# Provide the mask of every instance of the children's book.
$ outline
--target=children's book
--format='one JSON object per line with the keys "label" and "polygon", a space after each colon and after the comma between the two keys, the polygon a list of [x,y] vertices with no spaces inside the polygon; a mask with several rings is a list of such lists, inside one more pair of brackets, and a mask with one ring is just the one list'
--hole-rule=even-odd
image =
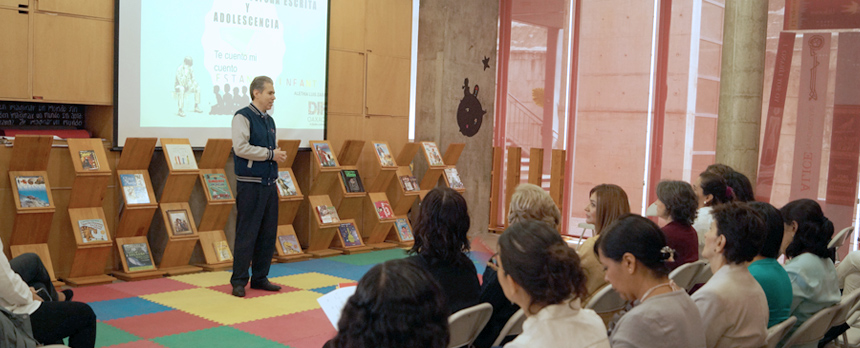
{"label": "children's book", "polygon": [[278,174],[277,184],[278,190],[280,196],[293,196],[297,195],[297,191],[289,171],[279,171]]}
{"label": "children's book", "polygon": [[459,176],[458,172],[456,168],[446,168],[444,171],[450,188],[455,189],[463,189],[464,186]]}
{"label": "children's book", "polygon": [[387,145],[384,143],[373,143],[377,155],[382,166],[396,166],[396,165],[392,157]]}
{"label": "children's book", "polygon": [[131,244],[126,244],[122,245],[126,261],[130,272],[135,271],[150,270],[155,269],[155,267],[146,243],[135,243]]}
{"label": "children's book", "polygon": [[279,235],[278,238],[279,243],[284,253],[288,255],[295,254],[303,254],[301,247],[295,235]]}
{"label": "children's book", "polygon": [[342,223],[339,227],[339,236],[343,242],[343,246],[346,247],[362,246],[363,242],[358,234],[358,231],[353,223]]}
{"label": "children's book", "polygon": [[214,248],[217,260],[220,262],[231,260],[233,259],[232,255],[230,251],[229,246],[225,240],[221,240],[213,243]]}
{"label": "children's book", "polygon": [[313,145],[322,166],[325,167],[333,167],[338,165],[331,150],[327,143],[314,143]]}
{"label": "children's book", "polygon": [[98,241],[108,241],[108,238],[104,223],[101,219],[87,219],[85,220],[79,220],[78,223],[82,241],[84,244],[93,242]]}
{"label": "children's book", "polygon": [[172,228],[174,236],[189,235],[193,234],[193,230],[192,230],[186,210],[182,209],[180,210],[168,210],[167,213],[171,228]]}
{"label": "children's book", "polygon": [[395,222],[395,227],[400,238],[400,242],[413,241],[414,238],[411,227],[408,222],[405,218],[398,218]]}
{"label": "children's book", "polygon": [[340,222],[339,217],[337,212],[335,208],[332,206],[321,205],[316,207],[317,210],[320,216],[321,223],[331,223]]}
{"label": "children's book", "polygon": [[357,170],[341,170],[341,177],[343,181],[347,191],[351,193],[358,192],[364,192],[364,188]]}
{"label": "children's book", "polygon": [[430,166],[437,166],[444,165],[444,163],[440,153],[435,143],[431,142],[422,142],[426,157]]}
{"label": "children's book", "polygon": [[198,169],[192,148],[189,144],[164,144],[164,150],[167,154],[173,169],[175,170]]}
{"label": "children's book", "polygon": [[376,208],[377,214],[380,219],[388,219],[393,217],[393,211],[388,201],[378,201],[373,203]]}
{"label": "children's book", "polygon": [[144,179],[143,174],[120,174],[120,181],[127,204],[146,204],[150,203],[149,195],[147,189]]}
{"label": "children's book", "polygon": [[204,174],[204,178],[207,189],[210,199],[215,200],[228,200],[233,198],[231,190],[227,182],[225,175],[221,173],[216,173],[212,174]]}
{"label": "children's book", "polygon": [[48,197],[45,180],[43,176],[19,176],[15,178],[16,186],[18,192],[21,208],[46,207],[50,206],[50,201]]}
{"label": "children's book", "polygon": [[95,154],[94,150],[86,150],[82,151],[79,151],[79,154],[83,170],[97,170],[100,168],[99,165],[96,154]]}
{"label": "children's book", "polygon": [[404,175],[399,177],[401,182],[401,184],[404,190],[408,192],[415,191],[420,191],[420,187],[418,186],[417,181],[414,176],[408,176]]}

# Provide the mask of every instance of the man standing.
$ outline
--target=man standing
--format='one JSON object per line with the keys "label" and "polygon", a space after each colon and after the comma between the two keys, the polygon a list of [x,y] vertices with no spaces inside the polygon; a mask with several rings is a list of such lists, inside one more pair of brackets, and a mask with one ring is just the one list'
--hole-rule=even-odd
{"label": "man standing", "polygon": [[[278,217],[278,196],[276,182],[278,176],[277,163],[286,160],[286,152],[277,147],[276,127],[273,119],[266,112],[272,108],[275,97],[272,79],[265,76],[257,76],[251,83],[251,104],[237,111],[232,121],[232,137],[234,156],[234,170],[237,177],[237,195],[236,200],[237,216],[233,271],[231,278],[232,294],[238,297],[245,297],[245,285],[250,281],[251,288],[269,291],[279,291],[281,287],[270,283],[267,278],[275,247]],[[248,267],[252,267],[250,278]]]}

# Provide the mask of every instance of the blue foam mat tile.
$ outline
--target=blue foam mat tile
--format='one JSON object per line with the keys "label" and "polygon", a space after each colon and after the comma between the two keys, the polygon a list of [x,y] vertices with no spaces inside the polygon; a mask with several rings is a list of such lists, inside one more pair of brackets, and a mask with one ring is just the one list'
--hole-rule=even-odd
{"label": "blue foam mat tile", "polygon": [[332,286],[322,287],[321,288],[311,289],[311,291],[323,294],[327,294],[327,293],[332,291],[336,289],[338,287],[335,285]]}
{"label": "blue foam mat tile", "polygon": [[171,310],[173,309],[138,297],[130,298],[101,301],[93,302],[89,303],[96,314],[98,321],[105,321],[133,316],[156,313]]}

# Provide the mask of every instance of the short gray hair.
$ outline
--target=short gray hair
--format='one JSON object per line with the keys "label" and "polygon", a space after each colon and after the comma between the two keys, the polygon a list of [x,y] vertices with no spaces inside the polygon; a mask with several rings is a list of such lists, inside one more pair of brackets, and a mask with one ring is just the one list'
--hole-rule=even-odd
{"label": "short gray hair", "polygon": [[256,76],[252,81],[249,88],[251,92],[251,100],[254,101],[254,91],[263,91],[266,83],[273,84],[273,80],[266,76]]}
{"label": "short gray hair", "polygon": [[533,184],[522,184],[517,186],[511,198],[508,217],[508,221],[510,225],[525,220],[534,220],[546,222],[558,230],[561,219],[561,215],[557,206],[550,195],[542,188]]}

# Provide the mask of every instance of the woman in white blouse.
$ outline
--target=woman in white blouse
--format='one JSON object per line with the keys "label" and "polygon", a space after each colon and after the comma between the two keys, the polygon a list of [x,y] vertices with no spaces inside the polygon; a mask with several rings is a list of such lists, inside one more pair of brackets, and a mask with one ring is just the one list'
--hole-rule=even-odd
{"label": "woman in white blouse", "polygon": [[556,230],[548,223],[536,221],[523,221],[510,226],[499,239],[499,256],[494,259],[498,268],[498,278],[506,297],[523,309],[527,318],[523,325],[523,332],[515,339],[504,346],[509,348],[530,347],[555,347],[610,348],[604,325],[601,319],[594,311],[581,308],[580,299],[586,295],[585,281],[586,277],[577,254],[573,249],[569,248]]}
{"label": "woman in white blouse", "polygon": [[699,207],[693,226],[697,233],[699,238],[699,254],[702,259],[705,258],[702,253],[704,246],[704,236],[711,227],[712,217],[711,212],[713,206],[732,201],[733,197],[732,189],[728,186],[725,179],[719,174],[709,171],[705,171],[700,174],[692,184],[693,189],[696,193],[698,199]]}
{"label": "woman in white blouse", "polygon": [[702,255],[708,259],[713,275],[705,285],[691,296],[699,309],[705,329],[706,346],[710,348],[749,347],[760,347],[765,344],[769,312],[766,296],[762,288],[748,270],[747,265],[758,253],[762,245],[764,236],[761,232],[764,228],[764,223],[756,212],[744,203],[732,203],[720,204],[712,209],[713,221],[710,229],[705,236],[705,244]]}

